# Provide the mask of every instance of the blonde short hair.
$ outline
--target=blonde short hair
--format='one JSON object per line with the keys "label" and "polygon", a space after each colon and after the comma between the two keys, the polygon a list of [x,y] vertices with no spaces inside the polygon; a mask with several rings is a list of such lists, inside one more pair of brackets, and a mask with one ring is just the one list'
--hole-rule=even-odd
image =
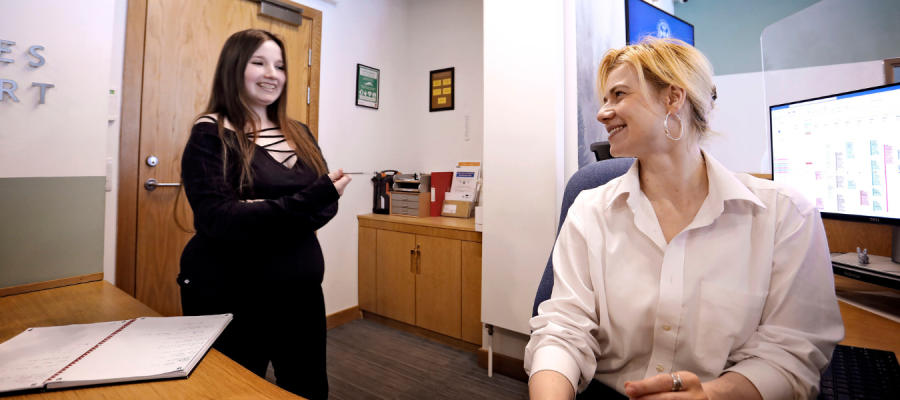
{"label": "blonde short hair", "polygon": [[689,123],[691,128],[696,132],[701,140],[706,138],[709,132],[709,115],[713,108],[716,97],[716,89],[712,81],[713,71],[710,62],[700,51],[680,40],[645,37],[640,43],[610,50],[604,56],[600,62],[597,79],[597,86],[601,99],[606,89],[606,82],[612,70],[623,64],[628,64],[634,67],[638,75],[645,98],[650,99],[647,81],[658,91],[671,85],[684,89],[692,111]]}

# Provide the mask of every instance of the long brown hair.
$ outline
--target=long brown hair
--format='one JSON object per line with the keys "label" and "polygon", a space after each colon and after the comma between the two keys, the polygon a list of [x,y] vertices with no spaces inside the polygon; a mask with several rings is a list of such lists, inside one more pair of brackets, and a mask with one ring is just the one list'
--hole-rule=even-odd
{"label": "long brown hair", "polygon": [[[301,124],[287,117],[287,85],[289,77],[285,47],[281,39],[268,31],[257,29],[250,29],[233,34],[226,42],[218,60],[210,99],[206,109],[201,115],[212,114],[218,115],[218,131],[223,144],[223,160],[226,166],[223,170],[228,172],[228,156],[237,156],[240,167],[238,192],[242,196],[250,192],[253,178],[250,166],[256,148],[254,144],[259,134],[260,122],[258,117],[249,106],[249,96],[246,90],[244,75],[246,67],[254,53],[265,41],[272,40],[280,47],[284,64],[285,81],[279,98],[265,109],[269,120],[278,124],[287,142],[297,154],[299,161],[311,168],[320,176],[327,173],[323,158],[312,138],[311,134]],[[252,140],[235,140],[224,128],[222,117],[227,118],[238,133],[238,139],[245,134]]]}
{"label": "long brown hair", "polygon": [[[227,39],[220,54],[215,72],[210,99],[206,108],[195,120],[204,115],[212,114],[217,116],[218,133],[223,145],[223,179],[228,179],[227,174],[237,169],[238,181],[237,195],[242,198],[252,194],[253,175],[250,165],[256,149],[255,143],[259,134],[261,122],[249,106],[250,102],[245,83],[244,74],[251,57],[263,43],[269,40],[274,41],[281,50],[284,67],[285,79],[282,91],[278,99],[266,108],[266,113],[269,120],[278,124],[287,142],[297,155],[299,163],[315,171],[316,175],[320,176],[327,173],[323,157],[307,127],[287,117],[287,86],[289,75],[284,43],[279,37],[272,33],[261,29],[248,29],[234,34]],[[183,230],[187,231],[179,219],[178,200],[183,194],[179,193],[175,207],[175,221]],[[237,132],[232,132],[224,128],[223,118],[227,118]],[[229,160],[234,156],[238,160]],[[183,192],[182,186],[178,192]]]}

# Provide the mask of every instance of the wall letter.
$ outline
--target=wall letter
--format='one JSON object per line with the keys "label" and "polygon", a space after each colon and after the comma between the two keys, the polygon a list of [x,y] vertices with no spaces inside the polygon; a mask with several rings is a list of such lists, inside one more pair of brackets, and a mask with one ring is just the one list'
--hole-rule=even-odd
{"label": "wall letter", "polygon": [[40,103],[38,104],[44,104],[45,102],[45,93],[46,89],[51,88],[55,87],[54,86],[53,84],[49,84],[33,82],[32,86],[38,86],[41,88],[40,97]]}
{"label": "wall letter", "polygon": [[[11,46],[16,44],[14,42],[0,39],[0,62],[12,63],[15,61],[11,59],[2,58],[2,53],[11,53],[11,49],[5,48],[2,46],[7,45]],[[3,95],[1,94],[0,94],[1,97]]]}
{"label": "wall letter", "polygon": [[[37,50],[43,50],[45,49],[41,46],[34,45],[36,46],[31,46],[29,50],[30,54],[39,60],[37,63],[33,62],[29,62],[29,65],[33,67],[39,67],[45,64],[45,60],[43,57],[36,53]],[[43,93],[43,88],[42,91]]]}
{"label": "wall letter", "polygon": [[[8,93],[14,102],[19,102],[19,101],[13,92],[19,87],[16,82],[12,80],[0,79],[0,101],[4,101],[5,99],[4,93]],[[9,83],[13,86],[9,89],[5,87],[5,83]]]}

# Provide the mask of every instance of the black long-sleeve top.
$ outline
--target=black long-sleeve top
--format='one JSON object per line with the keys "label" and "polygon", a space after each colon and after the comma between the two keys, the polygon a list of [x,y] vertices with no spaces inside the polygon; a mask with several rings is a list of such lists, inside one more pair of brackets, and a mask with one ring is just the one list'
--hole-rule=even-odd
{"label": "black long-sleeve top", "polygon": [[[238,287],[250,284],[286,283],[321,284],[324,272],[324,259],[315,233],[337,214],[339,195],[328,175],[319,176],[299,158],[290,169],[278,161],[258,145],[251,161],[252,188],[242,194],[238,193],[239,167],[237,154],[227,154],[228,169],[226,175],[223,157],[223,145],[214,122],[201,122],[194,125],[182,158],[182,179],[185,192],[194,214],[194,226],[197,232],[184,249],[181,260],[180,283],[189,278],[191,286]],[[250,140],[246,137],[238,138],[236,132],[225,129],[226,140]],[[262,199],[253,203],[241,200]]]}

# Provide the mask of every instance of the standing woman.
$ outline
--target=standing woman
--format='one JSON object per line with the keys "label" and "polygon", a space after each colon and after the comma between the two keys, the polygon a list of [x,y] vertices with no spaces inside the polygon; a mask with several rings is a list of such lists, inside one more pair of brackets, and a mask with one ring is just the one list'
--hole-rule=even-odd
{"label": "standing woman", "polygon": [[324,270],[323,255],[315,233],[337,214],[339,198],[350,179],[339,170],[329,174],[321,152],[307,126],[287,117],[287,73],[283,41],[268,31],[252,29],[236,33],[227,40],[218,60],[209,104],[193,128],[182,158],[182,177],[184,190],[194,214],[196,233],[183,251],[178,282],[181,287],[182,307],[185,315],[233,314],[234,320],[215,343],[214,348],[263,378],[270,360],[274,366],[278,386],[309,399],[327,399],[325,304],[321,286]]}

